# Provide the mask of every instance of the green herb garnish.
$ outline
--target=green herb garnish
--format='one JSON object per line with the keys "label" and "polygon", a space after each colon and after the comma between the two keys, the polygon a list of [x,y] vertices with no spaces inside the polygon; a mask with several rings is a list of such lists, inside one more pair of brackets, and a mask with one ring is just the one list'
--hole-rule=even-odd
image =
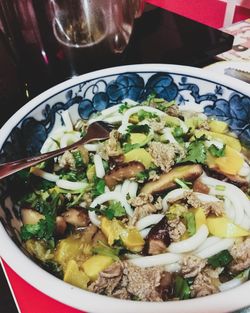
{"label": "green herb garnish", "polygon": [[212,266],[213,268],[222,267],[223,267],[229,264],[233,259],[233,258],[229,252],[228,250],[224,250],[213,256],[208,258],[207,260],[208,264]]}
{"label": "green herb garnish", "polygon": [[176,276],[174,287],[174,292],[176,297],[177,297],[181,300],[188,299],[190,298],[191,292],[190,288],[186,279],[185,279],[180,276]]}
{"label": "green herb garnish", "polygon": [[222,145],[224,146],[221,148],[219,148],[215,145],[213,144],[209,146],[208,150],[211,154],[212,156],[217,157],[221,157],[225,156],[225,149],[226,145]]}

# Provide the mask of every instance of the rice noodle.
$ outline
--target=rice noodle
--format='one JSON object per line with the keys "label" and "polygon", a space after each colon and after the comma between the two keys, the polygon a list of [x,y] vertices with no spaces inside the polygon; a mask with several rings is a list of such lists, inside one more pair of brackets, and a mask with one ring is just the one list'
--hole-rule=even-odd
{"label": "rice noodle", "polygon": [[168,208],[168,204],[167,202],[171,199],[173,199],[183,196],[186,190],[185,190],[182,188],[179,188],[175,189],[171,191],[164,197],[162,201],[163,211],[166,212]]}
{"label": "rice noodle", "polygon": [[101,223],[97,215],[94,211],[90,211],[90,209],[88,212],[89,218],[92,224],[93,224],[99,227]]}
{"label": "rice noodle", "polygon": [[200,227],[195,234],[191,237],[187,239],[177,242],[171,243],[169,247],[168,246],[168,251],[172,253],[180,253],[189,252],[196,249],[198,247],[205,241],[209,233],[207,226],[204,224],[200,226]]}
{"label": "rice noodle", "polygon": [[95,168],[96,176],[99,178],[103,178],[105,175],[105,170],[103,164],[102,159],[99,154],[94,154],[94,159],[93,157]]}
{"label": "rice noodle", "polygon": [[81,190],[87,187],[88,185],[88,183],[83,181],[74,182],[63,179],[59,179],[56,181],[56,185],[61,188],[63,189],[70,190]]}
{"label": "rice noodle", "polygon": [[179,272],[181,270],[181,266],[180,264],[176,262],[176,263],[169,264],[164,266],[165,271],[173,273],[174,272]]}
{"label": "rice noodle", "polygon": [[71,133],[66,133],[61,137],[60,142],[60,148],[63,148],[68,146],[81,139],[81,136],[79,132],[69,132]]}
{"label": "rice noodle", "polygon": [[89,151],[90,152],[94,152],[98,151],[98,149],[100,145],[98,144],[84,144],[85,149]]}
{"label": "rice noodle", "polygon": [[212,256],[224,250],[226,250],[232,247],[234,243],[234,239],[232,238],[225,238],[212,245],[197,253],[196,255],[201,258],[205,258],[204,259]]}
{"label": "rice noodle", "polygon": [[221,238],[214,236],[210,236],[212,237],[209,237],[199,246],[198,247],[193,253],[195,254],[202,251],[203,250],[213,245],[222,240]]}
{"label": "rice noodle", "polygon": [[120,202],[123,207],[125,208],[126,212],[129,216],[131,216],[133,215],[133,211],[128,203],[126,199],[122,194],[118,192],[112,191],[113,192],[108,192],[97,197],[94,200],[90,205],[90,208],[94,208],[98,205],[100,205],[108,201],[115,201]]}
{"label": "rice noodle", "polygon": [[242,280],[239,279],[239,278],[235,278],[231,280],[226,282],[219,285],[218,287],[220,291],[225,291],[236,287],[242,284],[243,283]]}
{"label": "rice noodle", "polygon": [[179,145],[178,143],[172,134],[171,129],[171,128],[166,127],[163,129],[163,133],[162,137],[170,143],[174,143]]}
{"label": "rice noodle", "polygon": [[166,215],[160,214],[151,214],[147,216],[142,218],[138,221],[137,220],[136,227],[139,231],[140,230],[144,229],[154,224],[156,224]]}
{"label": "rice noodle", "polygon": [[121,193],[121,190],[122,186],[123,185],[119,184],[115,186],[114,192],[118,192]]}
{"label": "rice noodle", "polygon": [[137,193],[138,187],[139,186],[137,182],[133,181],[131,181],[128,189],[128,193],[131,198],[132,198],[136,197]]}
{"label": "rice noodle", "polygon": [[121,191],[122,195],[126,198],[126,197],[128,193],[130,182],[127,178],[126,181],[125,179],[121,187]]}
{"label": "rice noodle", "polygon": [[164,254],[160,254],[151,256],[140,257],[128,260],[130,261],[127,261],[135,265],[146,268],[147,267],[157,266],[166,265],[170,264],[175,263],[181,260],[182,256],[183,255],[171,253],[162,253]]}

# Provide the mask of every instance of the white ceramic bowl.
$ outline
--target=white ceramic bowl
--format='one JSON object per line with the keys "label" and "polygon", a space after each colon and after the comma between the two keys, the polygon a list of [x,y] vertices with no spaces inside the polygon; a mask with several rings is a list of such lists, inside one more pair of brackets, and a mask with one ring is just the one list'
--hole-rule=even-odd
{"label": "white ceramic bowl", "polygon": [[[250,112],[250,89],[249,85],[238,80],[196,68],[174,65],[152,64],[141,64],[105,69],[73,78],[46,91],[32,100],[24,106],[10,118],[0,131],[1,162],[17,159],[26,155],[32,155],[38,153],[49,132],[61,124],[60,112],[69,109],[74,121],[80,117],[87,119],[91,112],[98,111],[115,104],[126,98],[141,100],[154,91],[160,96],[168,100],[175,100],[178,105],[190,105],[193,101],[197,103],[196,110],[203,108],[208,115],[216,115],[219,119],[227,121],[231,129],[237,132],[243,142],[250,147],[250,128],[249,124]],[[11,180],[7,179],[0,182],[0,198],[1,202],[0,213],[1,220],[0,227],[0,254],[13,270],[34,287],[49,296],[72,307],[89,312],[100,313],[107,311],[111,313],[140,313],[162,313],[169,312],[173,313],[186,312],[194,313],[207,312],[229,312],[250,305],[250,281],[228,291],[205,297],[188,300],[158,303],[121,300],[84,291],[68,284],[49,274],[27,256],[23,250],[16,236],[15,224],[19,222],[18,215],[10,200],[11,194]]]}

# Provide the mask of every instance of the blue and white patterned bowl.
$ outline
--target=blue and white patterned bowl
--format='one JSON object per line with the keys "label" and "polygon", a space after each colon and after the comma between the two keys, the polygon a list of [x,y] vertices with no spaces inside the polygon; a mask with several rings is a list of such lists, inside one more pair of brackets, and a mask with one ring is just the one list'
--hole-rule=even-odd
{"label": "blue and white patterned bowl", "polygon": [[[87,119],[93,113],[119,103],[124,99],[128,98],[138,101],[142,101],[153,92],[169,101],[174,100],[179,105],[191,105],[195,103],[197,111],[203,108],[206,114],[227,122],[231,130],[235,132],[246,146],[250,147],[250,86],[238,80],[196,68],[174,65],[152,64],[141,64],[105,69],[73,78],[46,91],[29,102],[10,118],[0,131],[0,163],[18,159],[30,155],[38,154],[42,145],[52,130],[62,124],[61,112],[68,109],[74,121],[80,118]],[[15,271],[29,283],[46,294],[55,299],[76,308],[97,313],[103,313],[104,308],[108,308],[109,313],[141,312],[145,313],[158,312],[203,312],[206,306],[206,313],[213,312],[226,312],[250,305],[249,293],[250,287],[250,281],[241,286],[225,292],[197,299],[159,303],[148,303],[115,299],[81,290],[58,279],[45,271],[32,261],[21,247],[17,234],[17,230],[20,225],[20,218],[17,208],[12,206],[12,200],[18,191],[13,189],[13,182],[11,177],[0,182],[0,236],[1,240],[0,249],[0,254]]]}

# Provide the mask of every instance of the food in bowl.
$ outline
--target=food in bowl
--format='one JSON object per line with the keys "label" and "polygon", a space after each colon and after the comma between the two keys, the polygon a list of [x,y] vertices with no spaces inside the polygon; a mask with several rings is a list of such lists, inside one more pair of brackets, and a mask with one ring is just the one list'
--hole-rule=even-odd
{"label": "food in bowl", "polygon": [[250,256],[250,209],[249,192],[250,170],[248,157],[249,151],[230,130],[227,123],[197,111],[196,105],[177,106],[174,101],[167,101],[151,93],[144,102],[138,102],[128,99],[97,114],[92,114],[88,120],[79,120],[73,125],[69,110],[62,114],[64,126],[53,131],[42,146],[42,153],[66,146],[83,137],[90,123],[100,120],[113,124],[109,139],[83,145],[58,157],[16,174],[18,180],[24,183],[26,192],[15,201],[20,210],[23,224],[20,230],[20,237],[26,249],[45,269],[71,284],[83,289],[113,297],[141,301],[164,301],[181,300],[205,296],[229,289],[249,280]]}

